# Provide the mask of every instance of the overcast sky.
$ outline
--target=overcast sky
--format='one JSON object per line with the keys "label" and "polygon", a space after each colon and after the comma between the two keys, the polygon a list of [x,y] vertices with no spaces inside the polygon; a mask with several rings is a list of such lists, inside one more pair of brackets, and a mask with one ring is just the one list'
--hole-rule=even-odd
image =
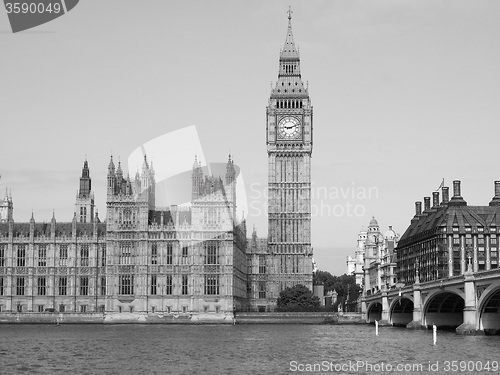
{"label": "overcast sky", "polygon": [[414,214],[414,202],[432,194],[442,181],[451,188],[453,179],[462,179],[462,195],[470,205],[487,205],[493,195],[494,180],[500,179],[498,141],[500,114],[500,1],[421,0],[345,1],[175,1],[85,0],[66,15],[34,29],[12,35],[6,13],[0,11],[0,175],[1,196],[7,185],[13,193],[15,221],[28,221],[33,210],[36,221],[50,220],[54,209],[58,222],[71,221],[83,161],[87,156],[101,221],[105,218],[105,182],[110,153],[124,162],[138,146],[169,132],[195,124],[208,163],[225,162],[230,151],[244,178],[248,204],[247,220],[249,231],[255,225],[260,236],[267,236],[264,190],[267,184],[267,156],[265,140],[266,111],[271,85],[277,78],[279,52],[285,42],[288,4],[292,5],[294,38],[300,49],[303,81],[309,81],[309,91],[314,109],[314,143],[312,163],[313,199],[312,241],[318,268],[340,274],[345,271],[345,255],[354,252],[357,234],[375,215],[383,232],[391,225],[402,235]]}

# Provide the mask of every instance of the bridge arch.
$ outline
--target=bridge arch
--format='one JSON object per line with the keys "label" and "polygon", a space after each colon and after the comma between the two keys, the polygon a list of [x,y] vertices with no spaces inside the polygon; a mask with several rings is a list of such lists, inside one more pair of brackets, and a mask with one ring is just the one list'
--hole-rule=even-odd
{"label": "bridge arch", "polygon": [[463,311],[465,304],[464,298],[459,294],[451,291],[441,290],[432,293],[426,298],[423,311],[424,315],[423,321],[425,326],[430,327],[435,324],[438,328],[445,329],[455,329],[463,323]]}
{"label": "bridge arch", "polygon": [[393,300],[390,307],[389,321],[392,325],[397,326],[402,326],[404,327],[413,320],[413,316],[414,304],[412,299],[403,295],[402,297],[398,297]]}
{"label": "bridge arch", "polygon": [[500,282],[496,282],[488,287],[482,294],[478,304],[479,329],[483,331],[487,335],[500,335]]}
{"label": "bridge arch", "polygon": [[368,306],[367,311],[367,322],[370,323],[381,320],[382,314],[382,304],[379,302],[373,302]]}

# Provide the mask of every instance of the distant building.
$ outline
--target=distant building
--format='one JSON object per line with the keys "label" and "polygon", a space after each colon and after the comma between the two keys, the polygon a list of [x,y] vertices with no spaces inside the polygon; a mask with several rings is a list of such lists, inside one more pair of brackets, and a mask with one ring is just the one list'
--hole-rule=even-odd
{"label": "distant building", "polygon": [[348,256],[347,260],[348,274],[354,274],[358,285],[362,286],[365,291],[374,292],[380,290],[384,287],[391,287],[397,282],[395,270],[396,266],[395,249],[399,238],[390,225],[388,230],[382,235],[377,221],[373,217],[367,229],[363,228],[358,234],[357,247],[355,251],[355,257]]}
{"label": "distant building", "polygon": [[411,221],[410,225],[401,238],[397,246],[397,271],[398,281],[407,285],[413,284],[418,274],[420,282],[436,280],[464,274],[470,261],[473,272],[486,271],[499,267],[498,245],[500,228],[500,181],[495,181],[495,194],[488,206],[468,206],[466,202],[461,195],[461,181],[453,181],[453,197],[449,200],[449,187],[442,187],[442,200],[439,202],[439,192],[434,192],[432,206],[430,197],[424,197],[424,211],[421,202],[415,202],[415,215]]}
{"label": "distant building", "polygon": [[359,233],[357,241],[357,246],[355,252],[355,258],[352,258],[349,255],[348,262],[350,257],[351,259],[351,265],[352,271],[348,270],[348,274],[354,273],[357,285],[363,285],[364,273],[364,265],[365,261],[364,259],[365,249],[365,245],[367,237],[367,230],[363,227]]}
{"label": "distant building", "polygon": [[349,255],[347,258],[347,272],[345,272],[349,275],[354,273],[355,271],[356,262],[355,258],[353,258]]}

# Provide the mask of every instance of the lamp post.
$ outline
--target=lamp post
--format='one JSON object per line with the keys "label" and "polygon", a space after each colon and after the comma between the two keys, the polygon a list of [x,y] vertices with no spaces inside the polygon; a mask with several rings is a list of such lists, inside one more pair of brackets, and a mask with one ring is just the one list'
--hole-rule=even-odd
{"label": "lamp post", "polygon": [[415,279],[415,283],[419,283],[420,282],[419,275],[420,262],[418,258],[416,260],[415,266],[416,270],[415,275],[416,273]]}
{"label": "lamp post", "polygon": [[346,302],[347,306],[346,308],[346,312],[350,312],[347,310],[349,310],[349,306],[350,292],[350,286],[348,283],[347,288],[347,295]]}
{"label": "lamp post", "polygon": [[401,306],[402,293],[401,289],[406,285],[403,283],[396,283],[395,287],[399,289],[398,297],[399,295],[399,303]]}
{"label": "lamp post", "polygon": [[471,261],[472,257],[472,252],[473,251],[469,250],[467,252],[468,263],[467,270],[468,273],[472,273],[472,265]]}

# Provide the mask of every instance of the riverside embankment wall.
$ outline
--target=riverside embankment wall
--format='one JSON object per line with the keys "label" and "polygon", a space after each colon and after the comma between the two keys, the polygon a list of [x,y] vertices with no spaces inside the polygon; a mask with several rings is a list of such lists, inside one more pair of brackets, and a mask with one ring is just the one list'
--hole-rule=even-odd
{"label": "riverside embankment wall", "polygon": [[361,314],[351,313],[317,312],[246,312],[236,313],[236,320],[237,324],[351,324],[366,323]]}
{"label": "riverside embankment wall", "polygon": [[285,313],[271,312],[238,312],[234,315],[230,313],[220,314],[211,313],[201,314],[172,314],[118,313],[47,313],[0,313],[0,324],[125,324],[355,324],[366,323],[361,314],[355,313],[309,312],[289,312]]}

